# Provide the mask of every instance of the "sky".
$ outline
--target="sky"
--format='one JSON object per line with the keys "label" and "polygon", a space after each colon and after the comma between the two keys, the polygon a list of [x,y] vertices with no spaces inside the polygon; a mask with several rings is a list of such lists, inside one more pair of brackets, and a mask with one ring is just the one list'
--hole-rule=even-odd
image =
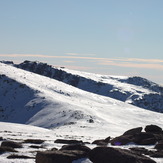
{"label": "sky", "polygon": [[56,66],[63,66],[71,69],[109,75],[134,76],[140,76],[151,80],[159,84],[163,84],[163,16],[163,0],[0,0],[0,60],[12,60],[17,63],[26,60],[46,62],[47,63]]}

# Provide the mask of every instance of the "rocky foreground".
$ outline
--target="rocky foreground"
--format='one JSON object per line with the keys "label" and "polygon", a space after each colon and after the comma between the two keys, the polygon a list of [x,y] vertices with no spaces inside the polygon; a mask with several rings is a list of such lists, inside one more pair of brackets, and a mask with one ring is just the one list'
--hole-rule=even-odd
{"label": "rocky foreground", "polygon": [[[120,136],[114,138],[108,137],[105,139],[96,140],[92,142],[84,142],[80,140],[70,139],[59,139],[55,140],[53,145],[49,148],[46,148],[45,144],[46,140],[38,139],[34,139],[34,138],[22,140],[6,139],[4,137],[0,137],[1,144],[0,149],[0,154],[9,153],[6,155],[7,159],[24,159],[28,160],[33,159],[37,163],[71,163],[78,159],[89,158],[90,162],[97,163],[138,163],[155,163],[154,158],[163,158],[163,130],[159,126],[153,125],[148,125],[143,129],[142,127],[134,128],[125,132],[125,133]],[[28,149],[27,153],[27,154],[23,154],[19,153],[19,149],[23,149],[21,148]],[[55,147],[56,143],[60,145],[60,149]],[[31,157],[28,153],[34,153]],[[13,136],[15,133],[9,133]],[[129,146],[132,144],[134,147]],[[7,133],[9,131],[3,131]]]}

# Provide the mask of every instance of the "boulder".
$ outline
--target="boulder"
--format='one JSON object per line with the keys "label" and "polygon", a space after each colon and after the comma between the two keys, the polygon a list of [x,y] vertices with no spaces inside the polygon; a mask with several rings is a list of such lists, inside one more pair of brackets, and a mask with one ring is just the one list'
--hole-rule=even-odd
{"label": "boulder", "polygon": [[136,153],[130,151],[125,149],[116,148],[106,147],[95,147],[89,154],[89,159],[94,163],[156,163],[155,161],[145,156],[136,154]]}
{"label": "boulder", "polygon": [[61,152],[63,150],[75,150],[82,151],[86,153],[89,153],[91,149],[89,147],[82,145],[78,144],[74,144],[76,145],[66,145],[62,146],[61,150],[60,148]]}
{"label": "boulder", "polygon": [[9,159],[34,159],[34,157],[31,157],[23,155],[17,155],[13,154],[6,157]]}
{"label": "boulder", "polygon": [[149,133],[162,133],[162,128],[158,127],[160,126],[154,125],[148,125],[145,127],[145,131]]}
{"label": "boulder", "polygon": [[83,141],[75,140],[70,140],[62,139],[58,139],[53,142],[55,143],[68,144],[84,144]]}
{"label": "boulder", "polygon": [[86,155],[85,154],[83,151],[71,150],[66,150],[60,151],[56,150],[54,151],[46,151],[38,152],[36,155],[36,163],[55,163],[53,162],[60,163],[72,163],[72,161],[82,158]]}
{"label": "boulder", "polygon": [[133,151],[139,155],[142,154],[146,155],[150,155],[151,153],[152,152],[147,149],[142,147],[131,147],[133,148],[128,148],[132,151]]}
{"label": "boulder", "polygon": [[163,158],[163,151],[153,151],[152,155],[151,153],[150,156],[150,157],[157,158]]}
{"label": "boulder", "polygon": [[152,145],[156,143],[157,141],[156,136],[155,138],[154,134],[150,133],[142,132],[140,133],[135,135],[133,140],[134,142],[135,143],[139,145],[150,145],[151,144]]}
{"label": "boulder", "polygon": [[41,144],[45,141],[44,140],[38,139],[28,139],[23,141],[25,142],[23,143],[28,143],[37,144]]}
{"label": "boulder", "polygon": [[94,144],[101,146],[105,146],[109,143],[104,140],[106,139],[98,139],[100,140],[96,140],[91,143]]}
{"label": "boulder", "polygon": [[142,127],[139,127],[131,129],[127,131],[122,135],[134,135],[140,133],[141,133],[141,132],[143,128]]}
{"label": "boulder", "polygon": [[138,143],[140,144],[138,145],[155,145],[157,141],[157,139],[155,138],[149,138],[148,139],[144,139]]}
{"label": "boulder", "polygon": [[17,152],[14,148],[10,147],[6,147],[4,146],[2,147],[1,145],[0,150],[0,154],[2,154],[6,152]]}
{"label": "boulder", "polygon": [[116,137],[114,138],[110,141],[111,145],[125,145],[130,143],[134,141],[132,141],[132,136],[128,135],[121,135],[123,136]]}
{"label": "boulder", "polygon": [[1,147],[5,147],[18,148],[22,148],[22,144],[17,142],[11,141],[4,141],[1,143]]}
{"label": "boulder", "polygon": [[159,141],[155,146],[154,148],[158,150],[163,150],[163,141]]}

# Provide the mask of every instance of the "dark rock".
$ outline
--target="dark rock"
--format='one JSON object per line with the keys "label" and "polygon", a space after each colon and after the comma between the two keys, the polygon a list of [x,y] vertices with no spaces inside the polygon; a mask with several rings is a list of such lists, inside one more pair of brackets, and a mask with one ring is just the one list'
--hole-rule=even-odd
{"label": "dark rock", "polygon": [[63,147],[59,150],[76,150],[83,151],[87,153],[89,153],[91,149],[89,147],[82,145],[77,145],[79,144],[75,145],[67,145],[61,146]]}
{"label": "dark rock", "polygon": [[0,150],[0,154],[7,152],[17,152],[14,148],[8,147],[3,146],[3,148],[1,145]]}
{"label": "dark rock", "polygon": [[134,141],[133,139],[134,143],[135,143],[139,145],[147,145],[148,143],[148,146],[151,141],[152,145],[156,143],[157,139],[156,138],[154,135],[155,134],[150,133],[142,132],[138,134],[137,133],[134,137]]}
{"label": "dark rock", "polygon": [[163,141],[159,141],[158,144],[156,144],[154,148],[158,150],[163,150]]}
{"label": "dark rock", "polygon": [[153,138],[149,138],[148,139],[144,139],[138,143],[140,144],[138,145],[155,145],[157,141],[157,139]]}
{"label": "dark rock", "polygon": [[136,153],[130,151],[125,149],[114,148],[108,147],[95,147],[89,154],[89,159],[94,163],[156,163],[155,161],[145,156],[136,154]]}
{"label": "dark rock", "polygon": [[106,140],[102,139],[98,139],[100,140],[96,140],[91,143],[94,144],[101,146],[105,146],[109,143],[104,141]]}
{"label": "dark rock", "polygon": [[40,148],[44,148],[41,146],[36,145],[32,145],[28,147],[38,149]]}
{"label": "dark rock", "polygon": [[102,146],[106,146],[110,141],[111,137],[110,136],[105,139],[101,139],[93,141],[92,144],[101,145]]}
{"label": "dark rock", "polygon": [[60,139],[56,139],[58,140],[55,140],[54,144],[55,143],[68,144],[84,144],[83,141],[73,140]]}
{"label": "dark rock", "polygon": [[58,150],[58,149],[54,147],[54,148],[51,149],[51,151],[55,151]]}
{"label": "dark rock", "polygon": [[0,137],[0,141],[4,140],[3,139],[3,137]]}
{"label": "dark rock", "polygon": [[23,155],[17,155],[13,154],[11,155],[10,155],[6,158],[11,159],[34,159],[34,157],[31,157]]}
{"label": "dark rock", "polygon": [[157,140],[158,141],[159,141],[163,140],[163,133],[155,133],[154,135]]}
{"label": "dark rock", "polygon": [[135,152],[139,155],[142,154],[146,155],[150,155],[151,153],[152,152],[147,149],[142,147],[132,147],[134,148],[129,148],[130,150]]}
{"label": "dark rock", "polygon": [[5,147],[18,148],[22,148],[22,144],[17,142],[11,141],[4,141],[1,143],[1,147]]}
{"label": "dark rock", "polygon": [[145,131],[149,133],[162,133],[162,128],[158,127],[160,126],[154,125],[148,125],[145,127]]}
{"label": "dark rock", "polygon": [[143,128],[142,127],[139,127],[131,129],[127,131],[122,135],[134,135],[140,133],[141,133],[141,132]]}
{"label": "dark rock", "polygon": [[163,151],[153,151],[152,155],[151,153],[150,156],[150,157],[157,158],[163,158]]}
{"label": "dark rock", "polygon": [[117,137],[113,138],[110,142],[111,142],[111,145],[125,145],[130,143],[133,142],[132,137],[131,135],[124,135]]}
{"label": "dark rock", "polygon": [[28,143],[37,144],[41,144],[45,141],[44,140],[38,139],[28,139],[23,141],[25,142],[23,143]]}
{"label": "dark rock", "polygon": [[105,139],[103,140],[108,143],[109,143],[111,138],[110,136]]}
{"label": "dark rock", "polygon": [[83,151],[71,150],[66,150],[60,151],[56,150],[54,151],[50,151],[38,152],[36,156],[36,163],[55,163],[53,162],[60,163],[72,163],[72,161],[82,158],[86,155],[85,154]]}

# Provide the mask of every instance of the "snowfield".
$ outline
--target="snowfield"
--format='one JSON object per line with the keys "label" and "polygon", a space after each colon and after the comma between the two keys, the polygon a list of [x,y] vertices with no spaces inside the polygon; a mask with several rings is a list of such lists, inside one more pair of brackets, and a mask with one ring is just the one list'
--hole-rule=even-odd
{"label": "snowfield", "polygon": [[[147,125],[154,124],[163,128],[163,114],[143,109],[118,100],[79,89],[59,81],[14,67],[6,64],[0,63],[0,122],[0,137],[12,139],[20,141],[32,137],[46,140],[45,144],[46,148],[50,148],[54,147],[54,140],[58,138],[65,138],[69,139],[71,138],[91,142],[95,139],[118,136],[125,132],[126,130],[137,127],[144,127]],[[6,159],[7,152],[4,154],[0,155],[0,162],[10,163],[14,161]],[[117,83],[121,87],[129,91],[139,91],[140,87],[136,90],[134,90],[126,84],[125,87]],[[34,162],[34,159],[29,160],[17,159],[13,162]],[[30,150],[28,144],[26,147],[19,151],[25,153]],[[75,162],[76,163],[91,163],[88,159]],[[148,93],[152,90],[142,89],[141,91]],[[163,163],[163,159],[156,159],[158,163]],[[36,152],[28,153],[31,156],[36,154]],[[119,80],[124,80],[126,77],[119,77]],[[104,79],[108,82],[109,79]],[[3,123],[5,122],[12,122],[10,123]],[[87,77],[92,75],[88,74]],[[26,125],[20,125],[22,124],[28,124]]]}

